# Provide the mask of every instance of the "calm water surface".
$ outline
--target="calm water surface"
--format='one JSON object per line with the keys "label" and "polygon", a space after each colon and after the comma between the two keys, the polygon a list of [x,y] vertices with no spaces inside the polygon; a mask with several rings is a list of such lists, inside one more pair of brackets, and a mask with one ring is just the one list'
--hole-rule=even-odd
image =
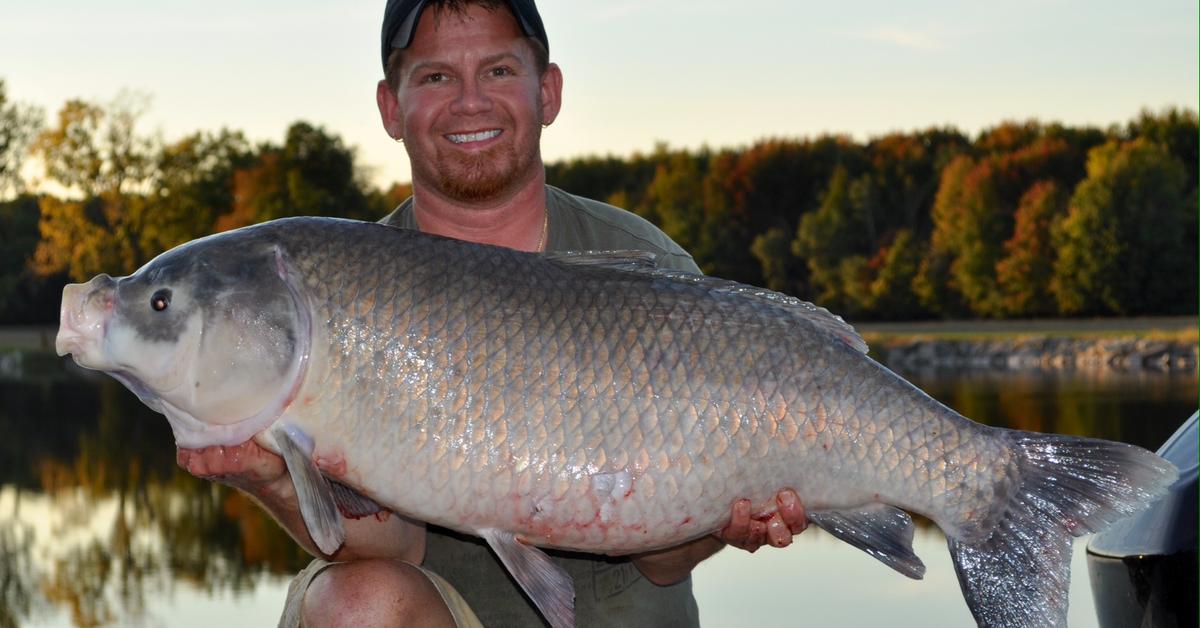
{"label": "calm water surface", "polygon": [[[290,575],[307,563],[307,557],[265,515],[236,492],[195,479],[177,468],[168,425],[112,379],[82,372],[50,355],[0,353],[0,562],[0,626],[212,626],[275,625]],[[970,626],[943,538],[936,528],[920,528],[914,546],[929,568],[925,581],[910,581],[861,553],[813,528],[786,550],[764,549],[753,555],[727,550],[698,568],[694,582],[706,626],[878,625],[909,626]],[[929,393],[967,415],[992,425],[1101,437],[1156,448],[1196,409],[1196,376],[961,372],[905,374]],[[1082,558],[1083,543],[1077,541],[1072,596],[1071,626],[1096,626]]]}

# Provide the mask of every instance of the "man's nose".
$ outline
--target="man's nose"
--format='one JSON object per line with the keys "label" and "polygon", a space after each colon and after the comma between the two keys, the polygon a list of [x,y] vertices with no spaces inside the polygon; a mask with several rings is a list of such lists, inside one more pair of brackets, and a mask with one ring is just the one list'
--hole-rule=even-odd
{"label": "man's nose", "polygon": [[461,88],[458,97],[451,105],[451,112],[456,114],[471,115],[482,113],[488,111],[493,107],[491,99],[478,78],[461,81]]}

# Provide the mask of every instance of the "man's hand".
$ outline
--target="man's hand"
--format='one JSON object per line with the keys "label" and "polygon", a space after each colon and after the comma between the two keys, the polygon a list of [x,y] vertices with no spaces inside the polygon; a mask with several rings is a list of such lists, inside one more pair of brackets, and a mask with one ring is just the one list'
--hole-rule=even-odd
{"label": "man's hand", "polygon": [[180,466],[195,476],[239,489],[256,501],[303,547],[312,555],[337,560],[349,560],[365,558],[394,558],[418,564],[423,560],[425,548],[425,525],[385,511],[376,516],[342,520],[346,533],[346,543],[332,556],[323,555],[312,540],[301,515],[294,485],[282,458],[251,441],[234,446],[215,446],[197,450],[177,449],[177,461]]}
{"label": "man's hand", "polygon": [[284,493],[273,496],[284,499],[294,498],[294,489],[288,476],[285,463],[281,457],[264,449],[252,439],[244,443],[233,446],[214,446],[201,449],[177,449],[177,463],[194,476],[227,485],[244,491],[260,499],[270,499],[272,493]]}
{"label": "man's hand", "polygon": [[777,511],[765,517],[751,516],[749,500],[743,499],[736,501],[731,510],[730,523],[718,533],[712,535],[727,544],[751,552],[768,543],[775,547],[785,547],[791,543],[793,535],[798,534],[807,528],[808,520],[798,497],[792,489],[784,489],[776,495]]}
{"label": "man's hand", "polygon": [[809,525],[797,494],[792,489],[784,489],[776,495],[777,511],[768,517],[757,518],[751,516],[749,500],[738,500],[731,508],[730,523],[718,533],[702,537],[675,547],[631,556],[633,563],[647,579],[658,585],[669,585],[681,581],[688,576],[694,567],[715,553],[727,544],[752,552],[768,542],[777,547],[784,547],[790,544],[792,536],[801,532]]}

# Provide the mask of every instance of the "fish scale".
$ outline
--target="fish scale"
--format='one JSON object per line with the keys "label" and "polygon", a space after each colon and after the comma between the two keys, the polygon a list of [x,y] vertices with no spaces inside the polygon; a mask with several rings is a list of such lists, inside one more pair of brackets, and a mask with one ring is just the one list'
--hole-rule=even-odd
{"label": "fish scale", "polygon": [[[345,536],[334,501],[352,498],[356,514],[384,508],[484,538],[554,626],[571,625],[571,580],[534,545],[621,555],[671,546],[721,529],[735,499],[749,499],[756,514],[770,513],[779,489],[794,488],[814,523],[910,577],[921,577],[925,567],[911,550],[912,521],[900,508],[926,515],[945,532],[968,605],[982,626],[1055,626],[1065,621],[1070,537],[1100,529],[1152,501],[1175,478],[1175,468],[1149,452],[1117,443],[989,428],[967,420],[868,358],[861,338],[843,320],[798,299],[728,281],[653,268],[643,253],[608,253],[535,255],[351,221],[296,217],[200,239],[167,252],[130,277],[107,278],[65,288],[58,348],[84,366],[109,371],[167,417],[181,447],[236,444],[250,438],[282,455],[296,484],[303,519],[321,550],[332,554]],[[169,317],[150,312],[145,299],[163,288],[175,296]],[[168,350],[172,359],[197,362],[164,369],[146,361]],[[98,308],[116,292],[114,309]],[[118,343],[94,335],[119,334]]]}

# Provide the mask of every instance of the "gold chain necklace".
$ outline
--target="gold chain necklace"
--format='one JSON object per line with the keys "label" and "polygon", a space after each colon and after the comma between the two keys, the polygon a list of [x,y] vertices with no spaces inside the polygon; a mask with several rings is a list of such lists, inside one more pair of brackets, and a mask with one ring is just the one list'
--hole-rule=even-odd
{"label": "gold chain necklace", "polygon": [[543,222],[540,236],[534,251],[539,252],[543,251],[548,233],[548,208],[543,210]]}

